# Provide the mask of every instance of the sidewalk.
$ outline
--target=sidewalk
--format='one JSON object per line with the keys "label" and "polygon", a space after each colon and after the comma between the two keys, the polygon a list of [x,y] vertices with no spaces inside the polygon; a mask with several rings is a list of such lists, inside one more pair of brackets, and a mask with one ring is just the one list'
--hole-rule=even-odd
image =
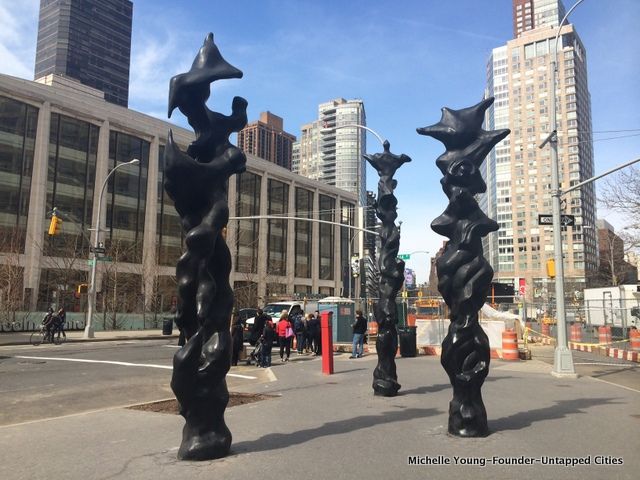
{"label": "sidewalk", "polygon": [[[452,389],[437,357],[397,358],[398,375],[402,388],[398,397],[390,398],[373,397],[371,384],[376,355],[350,361],[347,354],[335,355],[335,375],[322,376],[320,359],[311,357],[296,358],[287,364],[276,364],[272,369],[277,381],[250,385],[245,392],[275,395],[271,399],[227,409],[225,418],[234,436],[231,455],[221,460],[195,463],[175,460],[184,422],[181,416],[121,409],[114,409],[0,428],[0,448],[5,456],[0,466],[0,478],[9,480],[30,479],[208,479],[216,477],[232,480],[305,478],[322,479],[352,478],[465,479],[636,479],[640,469],[637,408],[640,396],[637,392],[585,377],[573,380],[551,377],[550,366],[536,360],[510,363],[494,359],[482,391],[492,433],[485,439],[462,439],[447,435],[448,404]],[[550,458],[591,463],[574,467],[542,465]],[[408,465],[409,455],[429,465]],[[534,465],[504,464],[538,460]]]}
{"label": "sidewalk", "polygon": [[[88,342],[121,340],[144,339],[165,339],[179,336],[176,329],[173,330],[173,334],[169,336],[162,335],[162,329],[154,329],[152,330],[125,330],[103,331],[96,331],[94,339],[83,339],[84,330],[66,331],[67,342]],[[23,332],[0,333],[0,346],[19,345],[29,344],[30,337],[33,332]]]}

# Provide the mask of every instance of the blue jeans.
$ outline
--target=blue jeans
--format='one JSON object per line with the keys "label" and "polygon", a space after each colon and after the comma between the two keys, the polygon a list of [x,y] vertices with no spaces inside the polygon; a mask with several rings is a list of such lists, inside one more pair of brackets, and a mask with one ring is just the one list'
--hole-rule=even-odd
{"label": "blue jeans", "polygon": [[353,337],[352,352],[352,356],[356,357],[361,357],[363,354],[363,352],[364,334],[362,334],[354,333]]}
{"label": "blue jeans", "polygon": [[297,351],[299,354],[303,352],[304,345],[305,339],[305,334],[303,333],[298,333],[296,334],[297,346]]}

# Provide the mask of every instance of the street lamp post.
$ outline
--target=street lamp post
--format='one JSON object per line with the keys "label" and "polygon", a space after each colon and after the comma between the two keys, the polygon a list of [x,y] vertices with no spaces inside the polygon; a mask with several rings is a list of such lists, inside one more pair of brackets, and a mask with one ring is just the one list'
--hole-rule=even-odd
{"label": "street lamp post", "polygon": [[561,30],[571,12],[584,0],[578,0],[569,10],[559,24],[554,43],[551,65],[551,77],[550,81],[551,91],[550,111],[551,129],[550,135],[540,147],[544,147],[546,143],[550,143],[551,149],[552,218],[553,222],[554,253],[556,274],[555,280],[557,328],[557,339],[554,357],[553,375],[574,377],[576,376],[571,353],[568,347],[567,340],[564,288],[564,271],[562,247],[561,216],[561,199],[562,193],[560,185],[557,146],[558,138],[557,134],[556,101],[557,51]]}
{"label": "street lamp post", "polygon": [[135,165],[139,163],[139,159],[133,159],[131,161],[117,165],[109,172],[102,185],[99,197],[95,228],[94,227],[95,235],[93,253],[88,291],[88,305],[86,323],[83,338],[94,338],[94,329],[92,323],[92,318],[95,307],[96,299],[96,287],[97,255],[96,249],[100,248],[101,215],[102,201],[103,195],[109,178],[120,168],[129,165]]}

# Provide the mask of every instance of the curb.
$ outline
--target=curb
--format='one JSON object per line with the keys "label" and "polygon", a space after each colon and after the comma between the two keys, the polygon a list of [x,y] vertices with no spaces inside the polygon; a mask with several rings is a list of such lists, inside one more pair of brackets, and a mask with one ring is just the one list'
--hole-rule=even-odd
{"label": "curb", "polygon": [[[163,335],[144,336],[129,336],[101,338],[92,338],[88,339],[82,338],[69,338],[63,343],[101,342],[116,341],[139,340],[157,340],[173,338],[178,338],[178,335]],[[5,342],[0,341],[0,347],[7,346],[13,346],[30,345],[29,339],[27,336],[26,340],[12,340]]]}

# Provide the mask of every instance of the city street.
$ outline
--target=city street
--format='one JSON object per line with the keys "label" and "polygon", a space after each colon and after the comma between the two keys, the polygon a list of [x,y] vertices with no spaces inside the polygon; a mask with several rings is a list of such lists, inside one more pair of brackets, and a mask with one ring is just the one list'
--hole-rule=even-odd
{"label": "city street", "polygon": [[[154,401],[174,397],[170,387],[172,357],[176,349],[176,338],[164,340],[127,340],[103,342],[77,342],[56,346],[49,345],[31,346],[10,346],[0,347],[0,425],[10,425],[25,422]],[[232,367],[227,378],[229,390],[251,383],[270,381],[271,377],[265,370],[244,366]]]}
{"label": "city street", "polygon": [[[635,390],[636,392],[640,392],[640,363],[612,358],[592,353],[573,350],[571,352],[576,373],[581,376],[588,376],[598,380]],[[554,347],[550,346],[540,346],[530,345],[533,358],[544,362],[553,365],[554,361]]]}

